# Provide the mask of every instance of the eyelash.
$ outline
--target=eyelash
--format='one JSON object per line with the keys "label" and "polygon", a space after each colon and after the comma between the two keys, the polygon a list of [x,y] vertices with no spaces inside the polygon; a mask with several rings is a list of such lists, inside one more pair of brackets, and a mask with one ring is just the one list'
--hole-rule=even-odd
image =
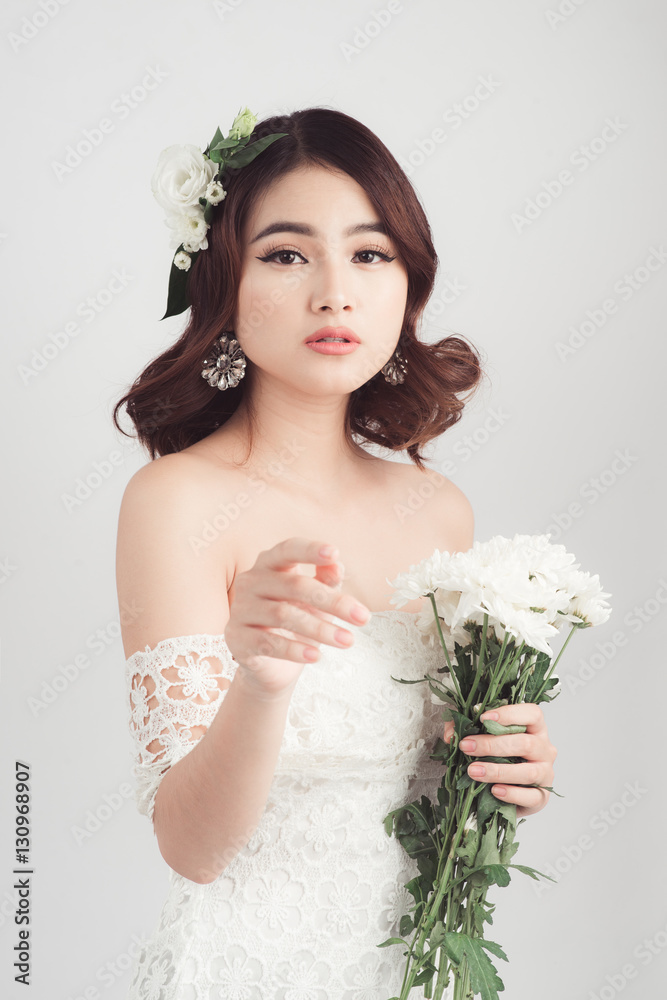
{"label": "eyelash", "polygon": [[[275,247],[271,247],[265,255],[256,258],[264,262],[271,262],[280,253],[294,254],[303,257],[301,253],[293,249]],[[396,257],[386,253],[377,247],[369,247],[358,251],[354,256],[364,253],[373,253],[377,255],[387,262],[390,262],[396,259]],[[292,266],[283,264],[282,266]]]}

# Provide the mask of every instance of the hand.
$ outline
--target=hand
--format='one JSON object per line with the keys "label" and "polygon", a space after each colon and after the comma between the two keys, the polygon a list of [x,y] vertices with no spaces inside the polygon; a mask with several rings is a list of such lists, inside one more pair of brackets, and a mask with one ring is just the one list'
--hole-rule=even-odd
{"label": "hand", "polygon": [[[517,817],[527,816],[542,810],[550,798],[550,793],[539,788],[521,787],[534,784],[553,787],[554,775],[553,764],[558,752],[550,742],[541,708],[535,703],[508,704],[481,714],[486,718],[493,718],[503,725],[526,725],[526,733],[496,735],[485,734],[468,737],[461,741],[460,747],[466,756],[475,757],[495,756],[500,757],[524,757],[528,763],[502,764],[485,761],[479,765],[471,761],[467,771],[477,781],[492,782],[491,790],[501,801],[515,803],[517,807]],[[454,730],[453,720],[445,723],[444,741],[449,744]],[[474,774],[475,766],[484,766],[485,775]],[[475,742],[474,748],[466,749],[468,739]]]}
{"label": "hand", "polygon": [[[250,682],[260,697],[280,696],[293,687],[306,663],[319,659],[319,644],[324,643],[340,648],[351,647],[355,634],[332,623],[332,615],[357,625],[365,624],[370,614],[369,609],[340,590],[343,568],[337,560],[337,549],[330,556],[320,556],[320,549],[327,543],[298,537],[291,537],[259,553],[253,566],[236,577],[235,598],[230,609],[230,617],[224,632],[227,645],[240,666],[243,679]],[[296,571],[298,564],[314,564],[316,569],[314,578]],[[272,629],[288,630],[297,638],[285,637]],[[362,620],[351,615],[355,608],[361,608]],[[312,649],[316,655],[311,658],[305,654]]]}

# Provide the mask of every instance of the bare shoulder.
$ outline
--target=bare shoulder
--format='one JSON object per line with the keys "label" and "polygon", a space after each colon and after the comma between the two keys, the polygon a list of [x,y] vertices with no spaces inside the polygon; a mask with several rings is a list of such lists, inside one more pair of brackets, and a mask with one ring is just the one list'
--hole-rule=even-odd
{"label": "bare shoulder", "polygon": [[215,552],[193,545],[193,538],[200,536],[207,495],[207,466],[197,456],[182,452],[156,458],[135,472],[126,485],[119,510],[116,555],[116,576],[123,642],[126,656],[168,637],[203,633],[222,634],[228,618],[227,581],[229,569],[217,546]]}
{"label": "bare shoulder", "polygon": [[459,486],[442,474],[431,468],[420,469],[413,463],[403,463],[387,462],[394,467],[390,474],[401,489],[401,502],[407,510],[417,513],[427,533],[437,540],[436,546],[447,551],[466,551],[472,546],[474,539],[474,513],[471,502]]}

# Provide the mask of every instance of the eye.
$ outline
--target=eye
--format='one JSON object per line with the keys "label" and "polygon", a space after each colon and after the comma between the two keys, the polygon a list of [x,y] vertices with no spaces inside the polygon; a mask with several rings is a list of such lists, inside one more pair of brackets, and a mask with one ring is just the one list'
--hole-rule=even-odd
{"label": "eye", "polygon": [[302,254],[298,251],[286,248],[270,248],[264,256],[259,256],[258,259],[264,262],[270,262],[274,261],[288,266],[291,262],[277,259],[283,256],[300,256],[305,263],[306,261]]}
{"label": "eye", "polygon": [[[265,255],[256,257],[261,261],[266,262],[274,262],[279,263],[287,267],[293,262],[278,258],[299,256],[306,264],[306,259],[299,251],[287,248],[274,247],[269,249]],[[357,257],[364,255],[380,257],[384,262],[390,262],[396,259],[395,255],[392,255],[378,247],[369,247],[357,252],[354,256]],[[378,263],[376,261],[362,260],[361,263],[368,264]]]}
{"label": "eye", "polygon": [[[355,256],[365,255],[378,256],[386,262],[394,261],[395,257],[382,250],[381,248],[374,247],[359,251]],[[362,263],[375,263],[371,261],[362,261]]]}

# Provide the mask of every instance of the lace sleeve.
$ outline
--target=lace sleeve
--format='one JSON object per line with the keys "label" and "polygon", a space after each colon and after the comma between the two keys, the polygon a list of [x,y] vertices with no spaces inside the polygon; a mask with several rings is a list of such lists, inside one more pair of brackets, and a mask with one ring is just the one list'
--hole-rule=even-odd
{"label": "lace sleeve", "polygon": [[232,656],[222,635],[197,634],[163,639],[155,647],[136,652],[126,660],[126,682],[130,712],[129,727],[133,742],[133,760],[132,773],[135,780],[135,799],[138,810],[152,821],[156,794],[162,778],[168,769],[190,751],[202,737],[215,716],[238,666]]}

